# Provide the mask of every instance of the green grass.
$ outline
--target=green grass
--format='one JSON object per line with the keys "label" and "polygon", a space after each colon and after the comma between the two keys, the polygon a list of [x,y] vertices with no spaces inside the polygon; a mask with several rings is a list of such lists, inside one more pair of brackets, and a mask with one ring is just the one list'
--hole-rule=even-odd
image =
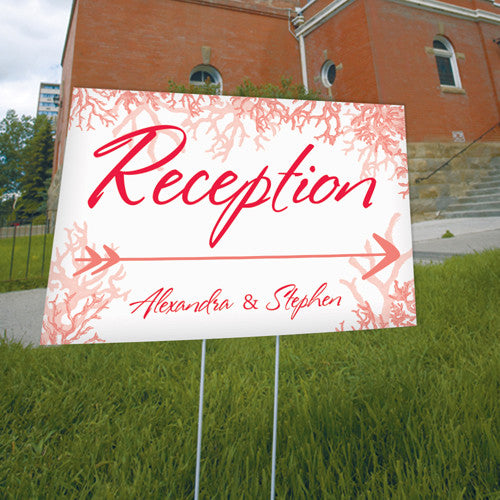
{"label": "green grass", "polygon": [[[22,289],[33,288],[33,284],[37,287],[46,285],[47,281],[50,264],[50,258],[52,249],[53,235],[48,233],[45,244],[45,259],[43,273],[42,272],[42,265],[44,241],[44,235],[32,236],[31,248],[29,248],[29,237],[17,237],[15,241],[13,265],[12,270],[12,282],[8,283],[10,275],[10,267],[12,252],[13,238],[8,238],[0,239],[0,292]],[[30,285],[22,282],[27,278],[34,281]],[[28,250],[29,250],[29,265],[27,270]]]}
{"label": "green grass", "polygon": [[[499,314],[500,254],[499,250],[447,260],[443,265],[416,266],[418,327],[375,331],[281,337],[281,353],[277,475],[277,497],[281,499],[352,498],[381,499],[500,498],[499,473],[500,456],[498,403],[500,371]],[[172,498],[193,498],[201,341],[28,348],[4,341],[0,346],[0,497],[5,498]],[[274,351],[274,338],[207,341],[201,499],[268,499],[270,486]]]}

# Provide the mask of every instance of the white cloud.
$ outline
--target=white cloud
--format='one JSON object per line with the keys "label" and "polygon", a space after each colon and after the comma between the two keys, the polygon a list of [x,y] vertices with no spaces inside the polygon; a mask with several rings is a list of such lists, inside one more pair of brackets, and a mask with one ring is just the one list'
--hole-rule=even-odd
{"label": "white cloud", "polygon": [[7,109],[15,109],[19,115],[24,114],[35,115],[40,81],[60,82],[60,63],[72,2],[71,0],[0,0],[0,45],[1,49],[0,54],[0,119],[4,117]]}

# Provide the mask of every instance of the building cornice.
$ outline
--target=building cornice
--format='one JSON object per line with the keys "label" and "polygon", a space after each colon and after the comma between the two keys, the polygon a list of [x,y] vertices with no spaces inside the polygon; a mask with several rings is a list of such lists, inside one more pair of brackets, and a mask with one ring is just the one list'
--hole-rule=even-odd
{"label": "building cornice", "polygon": [[480,9],[471,9],[451,4],[437,0],[389,0],[397,3],[428,11],[435,12],[477,22],[487,22],[500,25],[500,14],[498,14]]}
{"label": "building cornice", "polygon": [[[389,0],[399,4],[460,18],[476,22],[485,22],[500,25],[500,14],[495,13],[480,9],[471,9],[436,0]],[[333,2],[306,21],[295,31],[296,36],[306,36],[314,30],[334,16],[344,8],[356,0],[334,0]],[[499,4],[493,3],[494,7]]]}
{"label": "building cornice", "polygon": [[291,7],[275,7],[264,5],[253,5],[247,2],[243,4],[237,1],[227,0],[172,0],[184,3],[191,3],[223,9],[260,15],[285,19],[288,19],[288,12],[294,9]]}

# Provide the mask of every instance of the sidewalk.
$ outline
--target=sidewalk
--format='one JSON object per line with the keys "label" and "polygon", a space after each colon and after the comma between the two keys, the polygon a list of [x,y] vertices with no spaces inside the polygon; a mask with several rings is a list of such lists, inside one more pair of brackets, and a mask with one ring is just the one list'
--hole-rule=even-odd
{"label": "sidewalk", "polygon": [[[421,263],[440,262],[451,256],[477,252],[492,248],[500,248],[500,217],[491,217],[487,218],[466,218],[428,221],[412,224],[414,262]],[[7,332],[7,337],[20,341],[25,345],[29,344],[38,345],[39,343],[46,290],[41,288],[33,290],[12,292],[0,294],[0,336]],[[446,231],[450,231],[454,236],[450,238],[441,238]]]}
{"label": "sidewalk", "polygon": [[6,332],[7,338],[22,342],[25,345],[31,344],[39,346],[45,301],[46,289],[34,289],[32,290],[19,291],[4,293],[0,294],[0,335],[3,336]]}
{"label": "sidewalk", "polygon": [[[412,225],[413,251],[414,261],[420,263],[439,262],[451,256],[477,252],[493,248],[500,248],[500,217],[487,217],[483,218],[468,218],[435,220],[416,223]],[[441,238],[448,231],[455,236],[448,238]]]}

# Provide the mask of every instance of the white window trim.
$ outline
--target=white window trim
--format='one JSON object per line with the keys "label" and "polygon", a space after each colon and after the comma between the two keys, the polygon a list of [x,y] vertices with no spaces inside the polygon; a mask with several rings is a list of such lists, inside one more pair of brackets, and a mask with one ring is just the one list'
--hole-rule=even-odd
{"label": "white window trim", "polygon": [[337,68],[335,64],[330,60],[326,60],[323,64],[321,70],[321,80],[323,84],[326,88],[331,88],[335,82],[336,76],[335,77],[334,82],[330,83],[328,77],[328,72],[332,64],[335,68],[336,71],[338,69]]}
{"label": "white window trim", "polygon": [[435,56],[439,56],[444,57],[450,59],[450,62],[455,83],[455,85],[440,85],[443,87],[449,87],[463,89],[462,85],[459,72],[455,51],[452,45],[449,40],[442,36],[439,35],[434,37],[434,41],[438,41],[444,44],[447,50],[433,48]]}

